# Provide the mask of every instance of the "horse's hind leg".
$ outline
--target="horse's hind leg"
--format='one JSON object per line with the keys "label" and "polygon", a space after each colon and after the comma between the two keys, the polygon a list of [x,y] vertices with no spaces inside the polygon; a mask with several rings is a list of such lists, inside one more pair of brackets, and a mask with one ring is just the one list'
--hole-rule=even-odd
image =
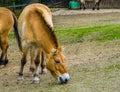
{"label": "horse's hind leg", "polygon": [[8,62],[7,54],[8,44],[8,35],[2,35],[0,38],[0,45],[2,52],[0,59],[0,65],[6,65]]}
{"label": "horse's hind leg", "polygon": [[99,8],[100,4],[100,0],[97,4],[97,10],[101,9]]}
{"label": "horse's hind leg", "polygon": [[18,80],[22,80],[23,78],[23,73],[24,65],[25,65],[27,61],[26,56],[27,58],[28,48],[29,47],[24,46],[23,48],[22,46],[22,51],[23,55],[22,53],[21,65],[19,73]]}
{"label": "horse's hind leg", "polygon": [[41,52],[41,74],[43,74],[47,73],[46,64],[46,59],[45,54],[42,50]]}
{"label": "horse's hind leg", "polygon": [[81,2],[80,7],[81,10],[82,6],[81,8],[82,3]]}
{"label": "horse's hind leg", "polygon": [[86,9],[85,2],[83,5],[83,9],[85,10]]}
{"label": "horse's hind leg", "polygon": [[97,3],[95,3],[94,7],[91,9],[95,10]]}
{"label": "horse's hind leg", "polygon": [[80,2],[80,9],[82,9],[83,4],[84,3]]}
{"label": "horse's hind leg", "polygon": [[101,0],[97,0],[99,1],[95,1],[95,6],[94,4],[93,10],[95,10],[96,6],[98,11],[99,9],[99,7]]}
{"label": "horse's hind leg", "polygon": [[81,2],[80,7],[80,9],[84,9],[85,11],[86,8],[85,6],[85,2]]}

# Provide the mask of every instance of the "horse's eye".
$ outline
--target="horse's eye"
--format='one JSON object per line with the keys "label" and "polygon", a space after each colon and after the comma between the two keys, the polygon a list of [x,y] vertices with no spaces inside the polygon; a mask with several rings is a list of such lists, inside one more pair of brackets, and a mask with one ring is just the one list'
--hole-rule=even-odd
{"label": "horse's eye", "polygon": [[60,62],[61,61],[57,60],[56,59],[55,64],[59,64]]}

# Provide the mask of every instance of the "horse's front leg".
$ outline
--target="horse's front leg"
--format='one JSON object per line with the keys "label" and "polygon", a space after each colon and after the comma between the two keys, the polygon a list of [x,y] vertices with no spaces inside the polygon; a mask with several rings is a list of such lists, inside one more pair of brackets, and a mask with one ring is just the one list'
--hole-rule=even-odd
{"label": "horse's front leg", "polygon": [[8,62],[7,54],[8,44],[8,37],[7,36],[9,35],[3,35],[5,36],[1,36],[0,41],[0,45],[2,52],[0,59],[0,65],[6,65]]}
{"label": "horse's front leg", "polygon": [[36,50],[37,54],[35,60],[34,60],[36,68],[35,67],[34,76],[33,83],[40,83],[39,74],[39,69],[40,57],[40,51],[38,50]]}
{"label": "horse's front leg", "polygon": [[31,59],[30,70],[32,73],[33,74],[34,74],[35,68],[35,62],[34,64],[35,56],[35,47],[33,45],[30,49],[30,55]]}
{"label": "horse's front leg", "polygon": [[46,64],[46,59],[45,54],[42,50],[41,55],[41,74],[43,74],[47,73]]}

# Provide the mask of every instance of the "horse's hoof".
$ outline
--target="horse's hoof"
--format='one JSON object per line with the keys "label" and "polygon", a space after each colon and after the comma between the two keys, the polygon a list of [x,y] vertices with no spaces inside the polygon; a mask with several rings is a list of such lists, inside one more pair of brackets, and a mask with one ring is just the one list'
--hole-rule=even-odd
{"label": "horse's hoof", "polygon": [[39,78],[37,77],[35,77],[32,82],[32,83],[37,84],[41,83],[40,82]]}
{"label": "horse's hoof", "polygon": [[96,9],[99,10],[99,8]]}
{"label": "horse's hoof", "polygon": [[5,60],[5,65],[8,64],[8,60]]}
{"label": "horse's hoof", "polygon": [[47,73],[47,69],[43,69],[41,73],[42,74],[46,74]]}
{"label": "horse's hoof", "polygon": [[8,60],[0,60],[0,65],[6,65],[8,62]]}
{"label": "horse's hoof", "polygon": [[23,76],[19,76],[17,79],[18,81],[22,81],[24,79]]}
{"label": "horse's hoof", "polygon": [[4,63],[0,61],[0,65],[4,65]]}
{"label": "horse's hoof", "polygon": [[92,8],[92,10],[95,10],[95,8]]}

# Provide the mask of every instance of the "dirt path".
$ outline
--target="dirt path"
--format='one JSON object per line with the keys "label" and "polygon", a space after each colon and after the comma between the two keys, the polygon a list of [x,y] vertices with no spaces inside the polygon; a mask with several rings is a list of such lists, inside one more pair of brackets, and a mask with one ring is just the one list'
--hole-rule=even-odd
{"label": "dirt path", "polygon": [[84,14],[101,14],[114,13],[120,13],[120,9],[104,9],[96,10],[94,11],[90,9],[84,10],[73,10],[63,9],[65,8],[61,9],[61,8],[57,10],[58,11],[53,12],[53,16],[64,15],[71,15]]}
{"label": "dirt path", "polygon": [[96,24],[96,26],[109,24],[120,23],[120,9],[107,9],[98,11],[88,10],[82,11],[84,10],[80,11],[82,10],[71,10],[61,9],[53,13],[53,20],[55,28],[59,28],[57,29],[64,28],[71,28],[82,27],[86,27],[95,26]]}

